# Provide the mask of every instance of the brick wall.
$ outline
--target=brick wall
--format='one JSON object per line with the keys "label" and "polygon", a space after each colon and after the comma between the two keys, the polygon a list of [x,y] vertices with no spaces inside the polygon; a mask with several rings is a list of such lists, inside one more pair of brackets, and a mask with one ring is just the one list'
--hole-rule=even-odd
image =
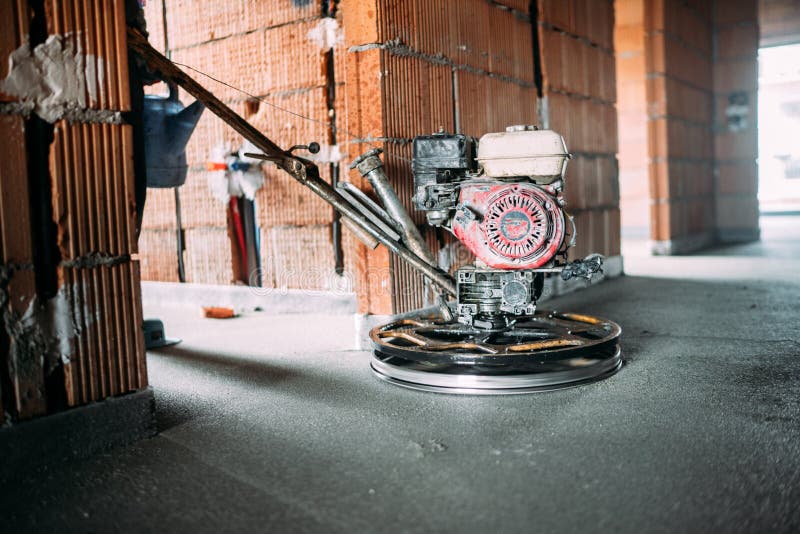
{"label": "brick wall", "polygon": [[[575,159],[569,165],[567,195],[580,235],[575,256],[596,252],[618,255],[619,215],[617,178],[616,99],[613,47],[613,4],[609,1],[470,0],[441,2],[370,0],[343,0],[334,5],[344,38],[333,47],[333,76],[323,68],[326,57],[307,35],[322,21],[323,2],[271,2],[276,13],[261,13],[255,1],[208,2],[203,9],[190,9],[178,0],[148,1],[147,21],[151,24],[151,43],[163,41],[162,10],[166,7],[167,42],[172,58],[313,119],[312,123],[263,104],[254,111],[237,92],[198,76],[201,81],[284,147],[312,140],[331,142],[331,125],[336,124],[336,140],[343,156],[342,175],[369,193],[369,186],[354,172],[344,173],[344,165],[370,148],[384,148],[387,173],[433,249],[439,249],[443,267],[453,269],[473,259],[450,235],[426,226],[422,214],[411,210],[410,141],[414,136],[444,130],[477,136],[518,123],[546,124],[564,134]],[[257,198],[264,285],[323,289],[342,282],[332,275],[331,209],[289,178],[272,169],[265,170],[267,181]],[[405,311],[429,302],[422,277],[381,247],[371,251],[344,232],[345,274],[358,294],[360,311],[378,313]],[[214,208],[205,187],[202,166],[212,146],[222,140],[235,144],[239,139],[215,117],[205,114],[189,146],[190,176],[181,191],[187,240],[187,265],[192,264],[191,233],[222,241],[224,205]],[[169,197],[164,194],[146,208],[142,247],[158,251],[174,248],[170,217],[153,212],[171,209]],[[222,244],[202,250],[203,261],[192,281],[225,282],[217,273],[231,271]],[[158,259],[150,272],[155,279],[174,279],[175,261]],[[298,270],[313,265],[320,273],[310,277],[295,275]],[[544,76],[537,87],[536,61]],[[321,169],[328,179],[333,169],[324,164]],[[329,97],[332,84],[336,92],[332,103]]]}
{"label": "brick wall", "polygon": [[[579,236],[575,257],[597,251],[611,256],[619,254],[619,220],[616,153],[616,96],[612,42],[613,12],[612,2],[554,1],[535,2],[470,0],[460,3],[438,2],[343,1],[342,7],[348,56],[347,109],[348,130],[354,133],[347,148],[350,158],[382,141],[388,174],[409,209],[411,205],[410,141],[414,136],[444,129],[478,136],[519,123],[544,124],[564,134],[575,158],[568,167],[567,190],[568,209],[575,215]],[[368,272],[390,272],[390,287],[375,283],[361,284],[360,301],[369,300],[368,310],[377,313],[407,310],[425,304],[425,293],[420,276],[379,248],[364,255],[362,263]],[[452,237],[422,224],[427,240],[443,260],[442,266],[453,270],[473,259]],[[535,64],[539,61],[543,77],[538,88]],[[424,222],[421,214],[410,210],[419,223]],[[542,59],[534,57],[538,48]]]}
{"label": "brick wall", "polygon": [[[312,34],[324,20],[322,0],[304,2],[235,0],[230,2],[169,0],[150,0],[145,10],[150,42],[158,49],[165,50],[174,61],[190,66],[249,93],[262,101],[192,71],[188,71],[223,101],[283,147],[316,141],[323,145],[322,154],[328,154],[332,122],[328,98],[331,80],[325,70],[325,53]],[[332,209],[309,191],[272,166],[264,166],[265,184],[258,192],[255,203],[261,250],[262,281],[265,286],[328,290],[340,283],[334,272],[334,256],[331,235]],[[228,225],[228,206],[211,196],[205,165],[215,147],[222,145],[237,151],[243,138],[208,111],[202,117],[187,147],[189,174],[185,185],[179,189],[185,245],[186,282],[195,283],[228,284],[235,279]],[[149,189],[140,241],[144,280],[177,281],[175,204],[172,190]],[[292,275],[298,263],[316,266],[325,273],[312,278]],[[330,180],[332,167],[324,162],[320,164],[322,177]],[[292,243],[290,238],[307,233],[315,237]],[[335,45],[334,56],[343,56],[340,44]],[[187,105],[192,98],[182,93],[181,98]],[[354,246],[347,235],[343,245]],[[151,92],[165,90],[158,85]]]}
{"label": "brick wall", "polygon": [[[775,46],[792,44],[800,42],[800,3],[796,0],[758,0],[758,19],[760,30],[759,44],[763,47],[768,46]],[[749,8],[742,9],[744,13],[749,13]]]}
{"label": "brick wall", "polygon": [[730,0],[725,2],[715,1],[714,20],[714,86],[715,122],[714,126],[716,225],[717,239],[722,242],[752,241],[759,238],[758,175],[756,160],[758,154],[757,125],[758,55],[759,35],[757,0]]}
{"label": "brick wall", "polygon": [[[473,258],[443,231],[424,225],[424,215],[412,208],[413,180],[410,168],[411,142],[414,136],[433,133],[441,128],[478,137],[490,131],[502,131],[508,124],[537,123],[537,102],[534,74],[532,35],[527,2],[490,3],[483,0],[471,0],[461,4],[454,2],[398,2],[386,0],[378,2],[377,38],[380,48],[382,132],[385,144],[387,172],[401,199],[432,244],[447,246],[450,253],[443,267],[452,270]],[[422,277],[406,264],[393,257],[390,259],[392,311],[405,311],[431,303],[430,296],[426,294]]]}
{"label": "brick wall", "polygon": [[620,219],[617,152],[616,70],[614,58],[614,7],[612,2],[603,0],[543,0],[538,3],[538,32],[541,51],[544,102],[542,119],[549,127],[564,135],[573,158],[567,169],[565,192],[568,212],[575,216],[578,240],[570,254],[572,258],[583,257],[593,252],[615,257],[619,252]]}
{"label": "brick wall", "polygon": [[[9,66],[8,55],[26,42],[40,53],[58,54],[71,49],[84,67],[69,70],[69,53],[65,53],[64,72],[71,86],[86,86],[85,95],[71,94],[68,109],[44,114],[48,121],[22,111],[20,101],[30,102],[30,94],[0,94],[0,133],[4,141],[0,150],[0,356],[3,377],[0,395],[0,418],[25,419],[141,389],[147,387],[135,226],[135,204],[131,126],[123,124],[119,113],[130,110],[124,4],[107,0],[86,4],[77,0],[34,2],[15,0],[0,7],[0,22],[4,30],[0,43],[0,65]],[[51,71],[45,64],[37,70],[43,77]],[[0,80],[10,73],[2,69]]]}
{"label": "brick wall", "polygon": [[645,22],[646,55],[649,156],[652,202],[651,235],[657,253],[680,253],[706,246],[713,241],[714,223],[713,200],[713,139],[711,135],[713,123],[713,32],[710,2],[687,3],[676,0],[658,0],[645,3]]}
{"label": "brick wall", "polygon": [[[381,50],[375,46],[379,42],[378,31],[378,0],[341,0],[340,8],[344,29],[343,55],[346,80],[343,92],[345,113],[340,113],[344,125],[340,141],[345,161],[351,161],[360,154],[374,147],[389,148],[383,142],[383,99],[381,81],[383,76]],[[355,267],[351,274],[358,297],[359,312],[388,313],[392,311],[393,290],[389,251],[381,246],[373,250],[361,244],[356,244],[349,263]],[[369,192],[369,184],[352,171],[346,177],[353,183]],[[385,157],[387,167],[391,160]]]}
{"label": "brick wall", "polygon": [[[650,234],[653,252],[660,254],[674,254],[694,251],[714,243],[758,239],[758,222],[756,156],[756,100],[758,29],[756,22],[755,1],[617,0],[617,10],[629,24],[617,28],[618,41],[628,48],[617,57],[618,66],[628,65],[644,50],[644,75],[634,68],[620,68],[619,83],[628,91],[620,112],[621,128],[620,138],[625,145],[621,151],[622,177],[637,176],[640,170],[642,152],[637,143],[641,138],[641,110],[645,109],[650,210]],[[643,193],[640,181],[625,180],[621,198],[639,197]]]}
{"label": "brick wall", "polygon": [[648,141],[645,56],[644,11],[644,0],[616,0],[615,5],[615,26],[614,35],[616,58],[619,134],[619,174],[622,236],[643,237],[649,236],[650,220],[650,203]]}

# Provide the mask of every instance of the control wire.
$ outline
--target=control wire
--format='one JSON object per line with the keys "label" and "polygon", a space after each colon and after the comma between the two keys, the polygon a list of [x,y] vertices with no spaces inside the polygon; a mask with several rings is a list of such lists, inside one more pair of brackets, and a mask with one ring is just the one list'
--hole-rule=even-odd
{"label": "control wire", "polygon": [[[224,86],[234,90],[269,106],[274,109],[291,115],[304,120],[321,125],[338,133],[340,132],[352,138],[360,139],[358,136],[346,130],[340,130],[336,125],[317,119],[312,118],[275,104],[265,99],[265,97],[255,95],[245,90],[235,86],[201,70],[191,66],[170,59],[171,62],[177,66],[190,70]],[[384,154],[391,158],[412,164],[412,160],[396,154],[389,153],[384,150]],[[360,141],[373,148],[381,148],[369,139]]]}

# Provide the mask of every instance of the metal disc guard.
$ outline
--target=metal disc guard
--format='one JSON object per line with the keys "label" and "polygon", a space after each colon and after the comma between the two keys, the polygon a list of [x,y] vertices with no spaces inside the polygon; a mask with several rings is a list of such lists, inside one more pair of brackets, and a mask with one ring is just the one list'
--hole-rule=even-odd
{"label": "metal disc guard", "polygon": [[599,317],[550,311],[538,311],[535,315],[519,317],[513,328],[502,332],[488,332],[458,323],[438,321],[434,318],[405,318],[373,329],[370,333],[375,349],[371,365],[376,376],[393,384],[426,391],[469,394],[503,394],[524,393],[570,387],[611,376],[622,366],[621,352],[618,345],[621,329],[616,323]]}

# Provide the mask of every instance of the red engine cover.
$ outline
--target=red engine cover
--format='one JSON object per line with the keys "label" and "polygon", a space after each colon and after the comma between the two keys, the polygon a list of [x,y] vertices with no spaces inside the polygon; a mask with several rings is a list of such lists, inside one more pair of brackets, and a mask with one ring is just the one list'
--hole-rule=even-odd
{"label": "red engine cover", "polygon": [[564,239],[564,215],[553,195],[535,185],[526,183],[481,182],[473,184],[462,185],[460,192],[460,203],[452,223],[452,229],[457,238],[479,259],[492,268],[514,270],[538,268],[546,264],[554,257]]}

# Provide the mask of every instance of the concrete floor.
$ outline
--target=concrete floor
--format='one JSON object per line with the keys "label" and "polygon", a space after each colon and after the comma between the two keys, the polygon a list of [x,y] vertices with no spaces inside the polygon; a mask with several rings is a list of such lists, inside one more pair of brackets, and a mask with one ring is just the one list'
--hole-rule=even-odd
{"label": "concrete floor", "polygon": [[6,486],[0,505],[0,531],[127,531],[192,532],[245,531],[520,532],[541,531],[688,532],[798,532],[800,526],[800,322],[800,219],[764,219],[764,243],[716,250],[700,257],[650,258],[629,252],[626,277],[548,302],[547,307],[612,317],[622,325],[626,367],[607,381],[563,391],[511,397],[462,397],[413,392],[377,381],[368,370],[369,353],[344,350],[353,340],[351,316],[273,316],[255,312],[229,321],[206,320],[176,309],[148,310],[166,320],[169,335],[185,338],[181,345],[149,354],[149,375],[157,398],[159,436],[83,461],[38,472]]}

